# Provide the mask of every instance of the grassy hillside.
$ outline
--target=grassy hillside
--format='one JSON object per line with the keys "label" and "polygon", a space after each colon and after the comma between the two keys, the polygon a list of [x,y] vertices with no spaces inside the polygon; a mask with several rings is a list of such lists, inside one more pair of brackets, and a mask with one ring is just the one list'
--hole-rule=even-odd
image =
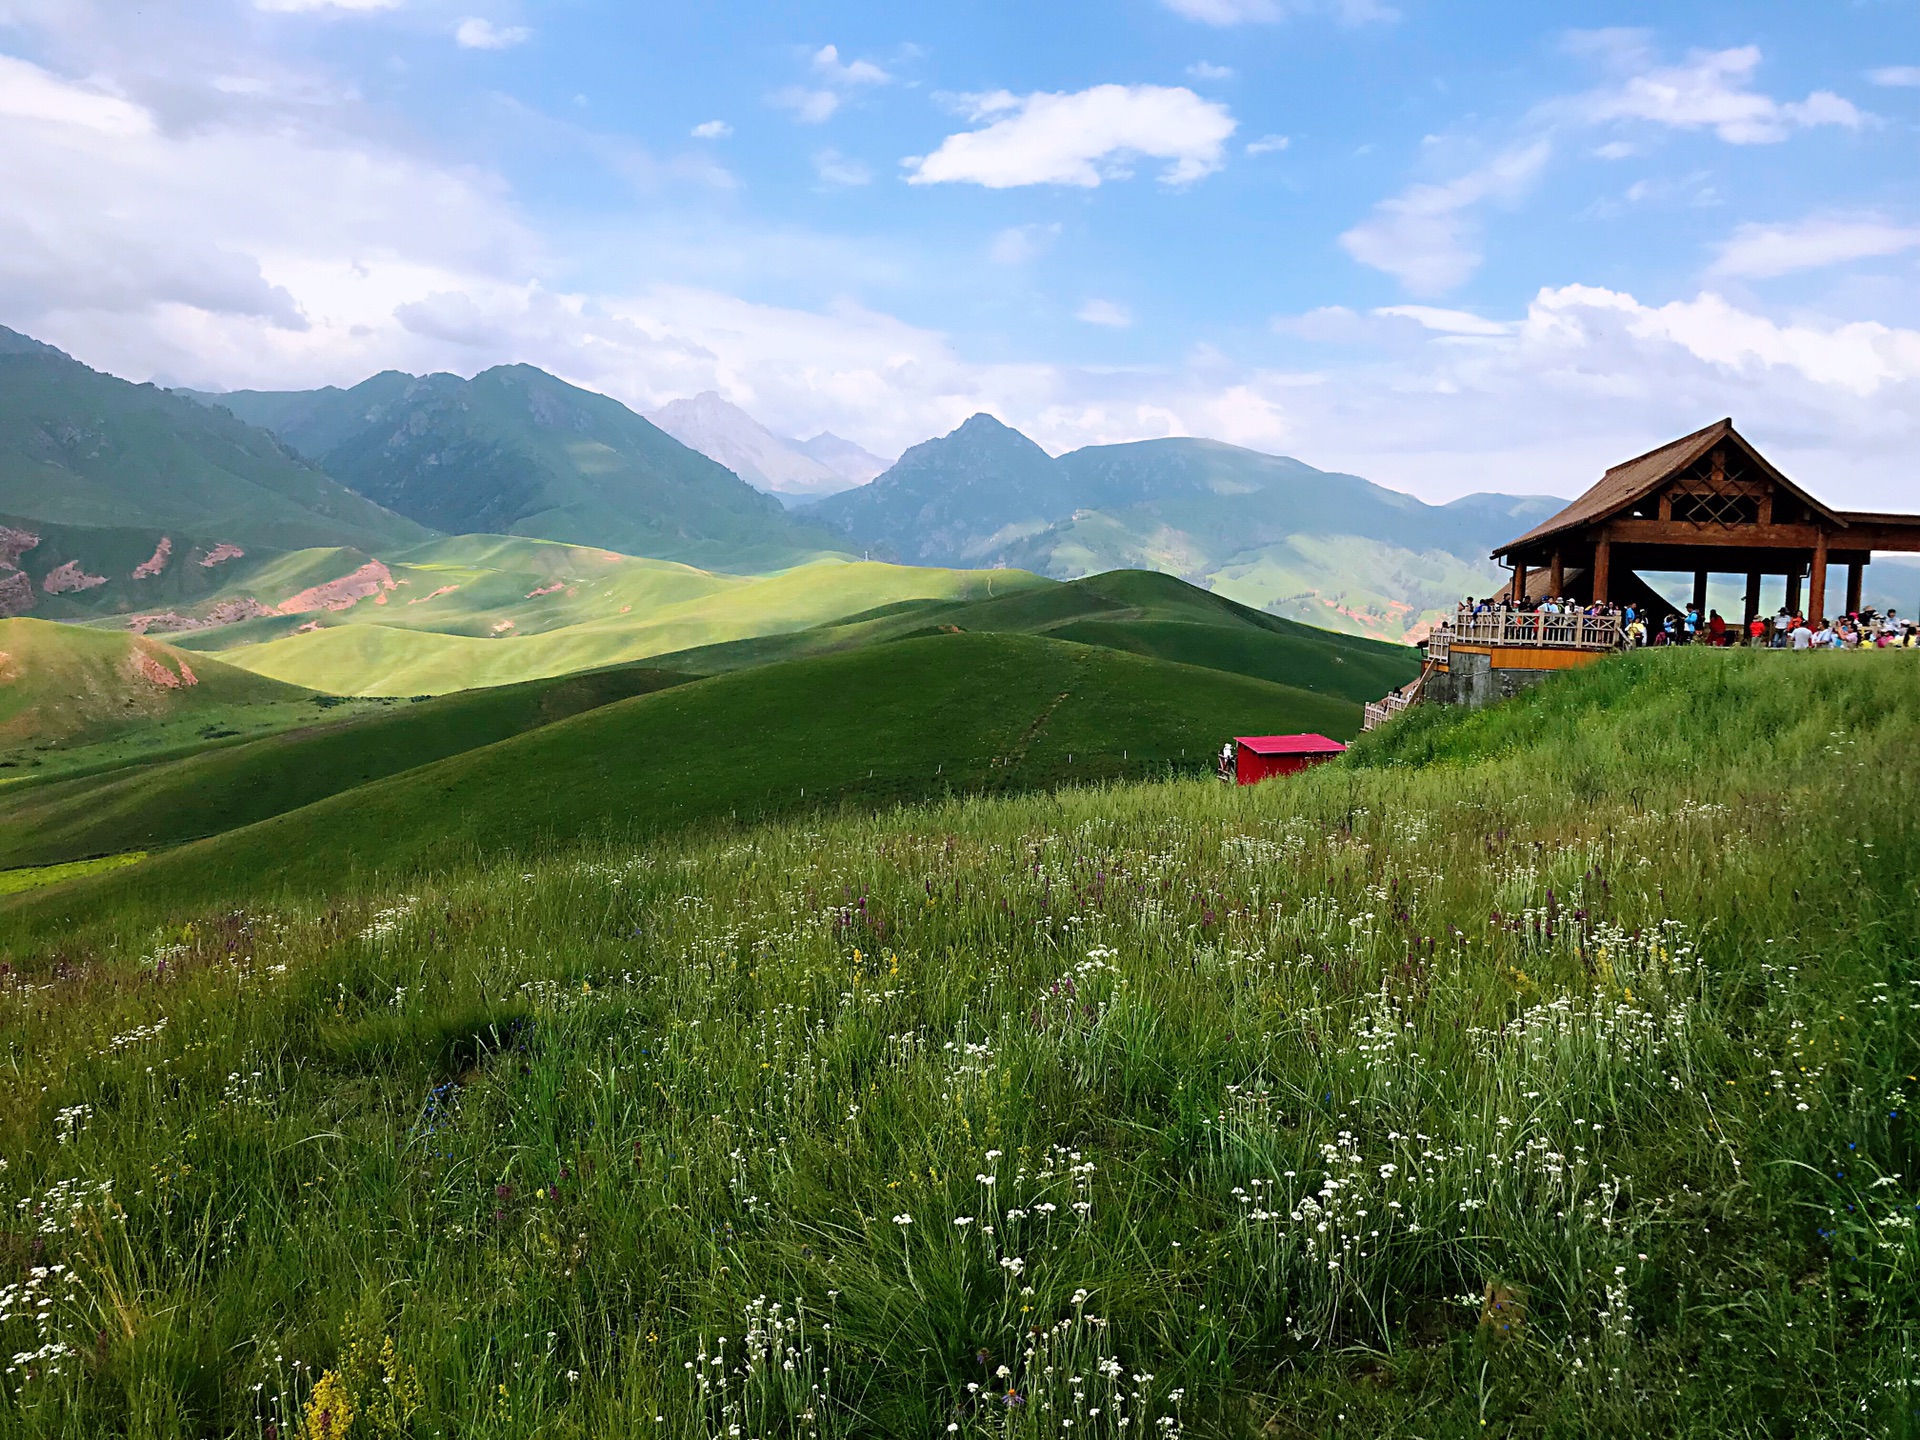
{"label": "grassy hillside", "polygon": [[161,848],[232,830],[403,771],[472,750],[606,704],[685,681],[678,673],[626,668],[459,694],[315,725],[160,761],[124,766],[81,777],[0,787],[0,867],[43,866],[104,854]]}
{"label": "grassy hillside", "polygon": [[699,824],[853,804],[864,809],[953,792],[1024,790],[1203,766],[1231,734],[1310,730],[1346,737],[1358,729],[1358,705],[1241,677],[1032,637],[959,635],[906,641],[716,677],[614,705],[370,785],[147,862],[123,883],[155,893],[212,895],[230,887],[280,883],[322,890],[348,869],[410,873],[477,854],[536,852],[556,838],[611,833],[660,833]]}
{"label": "grassy hillside", "polygon": [[71,745],[99,741],[120,733],[217,718],[234,708],[306,700],[301,689],[214,660],[186,653],[152,639],[26,618],[0,620],[0,763],[18,758],[17,752],[29,746]]}
{"label": "grassy hillside", "polygon": [[1258,678],[1364,703],[1412,680],[1419,667],[1418,652],[1408,647],[1344,635],[1267,615],[1169,576],[1150,572],[1118,572],[1061,584],[1029,581],[1021,572],[995,572],[1013,593],[973,600],[910,600],[879,606],[803,630],[761,636],[656,656],[654,663],[709,675],[787,659],[838,652],[886,640],[939,632],[1019,633],[1040,635]]}
{"label": "grassy hillside", "polygon": [[422,527],[372,503],[289,452],[268,433],[167,391],[98,373],[59,352],[0,327],[0,512],[61,525],[172,530],[247,547],[289,548],[328,544],[392,545],[416,543],[428,533]]}
{"label": "grassy hillside", "polygon": [[[1409,716],[1333,767],[1241,792],[1199,782],[958,801],[876,817],[814,817],[675,841],[567,845],[381,889],[345,877],[311,900],[238,886],[218,903],[93,880],[4,902],[12,980],[0,1017],[0,1197],[16,1220],[4,1428],[22,1436],[292,1434],[323,1408],[367,1435],[952,1436],[1895,1436],[1911,1433],[1920,1294],[1915,1143],[1920,827],[1887,767],[1920,743],[1920,671],[1891,656],[1674,653],[1612,661],[1553,681],[1495,712]],[[695,697],[693,685],[552,726],[501,751]]]}
{"label": "grassy hillside", "polygon": [[339,694],[411,695],[503,684],[621,663],[743,638],[797,631],[905,599],[968,600],[1047,583],[1025,573],[949,571],[827,559],[762,577],[728,575],[580,547],[494,537],[462,537],[400,554],[387,569],[393,585],[338,611],[320,611],[183,638],[194,646],[220,646],[223,659],[265,675]]}
{"label": "grassy hillside", "polygon": [[243,587],[281,552],[266,548],[238,546],[181,531],[136,527],[58,525],[20,517],[0,515],[0,617],[26,613],[47,620],[84,620],[107,616],[168,616],[181,611],[211,611],[223,593]]}

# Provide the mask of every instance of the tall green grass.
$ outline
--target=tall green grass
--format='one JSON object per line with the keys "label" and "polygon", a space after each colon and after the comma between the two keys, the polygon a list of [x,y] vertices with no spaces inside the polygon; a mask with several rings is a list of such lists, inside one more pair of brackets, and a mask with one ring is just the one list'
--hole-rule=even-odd
{"label": "tall green grass", "polygon": [[585,849],[312,899],[239,893],[186,914],[148,896],[97,907],[72,931],[37,910],[5,922],[11,974],[0,1000],[6,1355],[0,1430],[29,1436],[307,1435],[386,1436],[1911,1435],[1920,1367],[1920,1168],[1907,1108],[1920,1082],[1920,838],[1905,772],[1920,732],[1920,672],[1903,657],[1674,654],[1611,661],[1477,716],[1417,711],[1318,772],[1240,792],[1196,781],[966,802]]}

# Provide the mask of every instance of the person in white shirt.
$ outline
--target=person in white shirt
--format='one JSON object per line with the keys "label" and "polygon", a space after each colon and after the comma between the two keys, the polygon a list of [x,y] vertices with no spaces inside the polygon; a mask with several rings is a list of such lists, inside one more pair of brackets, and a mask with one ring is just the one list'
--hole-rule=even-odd
{"label": "person in white shirt", "polygon": [[1791,631],[1790,638],[1791,648],[1796,651],[1802,651],[1810,649],[1814,642],[1814,633],[1803,621]]}

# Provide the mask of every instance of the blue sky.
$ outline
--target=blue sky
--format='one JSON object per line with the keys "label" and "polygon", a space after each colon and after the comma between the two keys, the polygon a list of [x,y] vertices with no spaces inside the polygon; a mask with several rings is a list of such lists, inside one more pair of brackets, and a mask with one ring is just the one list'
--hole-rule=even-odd
{"label": "blue sky", "polygon": [[1442,497],[1482,488],[1570,493],[1604,464],[1728,413],[1814,489],[1860,504],[1920,504],[1920,15],[1910,3],[1442,5],[1425,0],[1111,0],[939,7],[424,0],[0,0],[0,224],[21,241],[0,257],[0,319],[128,376],[213,386],[347,384],[381,368],[473,370],[524,359],[643,407],[715,388],[788,433],[830,428],[888,454],[987,408],[1052,448],[1170,433],[1214,435]]}

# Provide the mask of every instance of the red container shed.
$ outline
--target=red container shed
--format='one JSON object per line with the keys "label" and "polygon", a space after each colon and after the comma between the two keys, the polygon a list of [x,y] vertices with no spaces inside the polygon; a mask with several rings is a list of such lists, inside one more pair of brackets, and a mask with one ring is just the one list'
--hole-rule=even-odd
{"label": "red container shed", "polygon": [[1345,752],[1347,746],[1320,734],[1308,734],[1235,738],[1235,777],[1239,785],[1250,785],[1271,777],[1293,774]]}

